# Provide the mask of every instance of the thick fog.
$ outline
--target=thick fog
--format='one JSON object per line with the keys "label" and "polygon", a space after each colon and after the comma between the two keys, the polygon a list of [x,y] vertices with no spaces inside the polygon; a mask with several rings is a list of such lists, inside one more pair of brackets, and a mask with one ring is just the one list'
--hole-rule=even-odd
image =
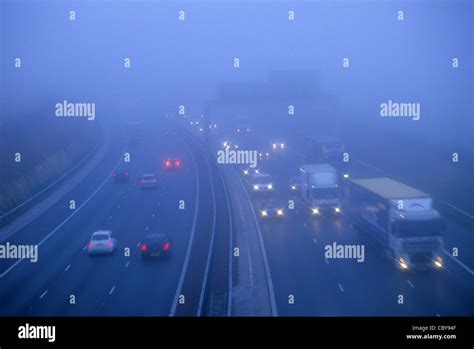
{"label": "thick fog", "polygon": [[[176,111],[179,104],[186,104],[189,112],[202,113],[207,102],[218,99],[220,85],[234,83],[271,85],[271,76],[288,76],[287,91],[273,97],[273,102],[280,100],[286,105],[292,102],[287,92],[309,83],[311,95],[299,104],[311,105],[320,93],[330,96],[327,108],[332,111],[323,116],[301,115],[302,124],[316,120],[319,125],[339,119],[338,127],[371,126],[373,132],[394,132],[405,138],[445,146],[451,151],[460,148],[472,150],[473,125],[472,120],[472,63],[473,59],[472,2],[468,1],[366,1],[274,2],[270,1],[192,2],[157,1],[3,1],[1,5],[2,39],[2,118],[53,118],[54,103],[65,100],[96,102],[99,119],[114,118],[112,110],[128,111],[131,117],[153,117],[161,113]],[[389,100],[421,103],[421,119],[417,122],[402,120],[387,120],[379,116],[380,104]],[[21,72],[14,68],[15,57],[23,59]],[[257,94],[246,99],[245,103],[259,103]],[[130,58],[131,69],[123,69],[124,58]],[[397,10],[404,10],[404,21],[397,20]],[[233,58],[240,58],[240,69],[233,68]],[[458,58],[459,68],[452,68],[452,58]],[[76,20],[70,21],[69,10],[75,10]],[[343,58],[349,58],[349,68],[343,69]],[[289,11],[294,11],[294,21],[289,21]],[[184,21],[179,20],[180,10],[184,11]],[[272,118],[266,113],[257,118]]]}

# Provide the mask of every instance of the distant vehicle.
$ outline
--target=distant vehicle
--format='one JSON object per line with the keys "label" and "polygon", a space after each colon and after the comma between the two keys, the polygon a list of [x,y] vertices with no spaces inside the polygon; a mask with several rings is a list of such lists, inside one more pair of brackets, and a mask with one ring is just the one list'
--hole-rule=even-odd
{"label": "distant vehicle", "polygon": [[163,257],[169,256],[172,252],[172,240],[165,234],[149,234],[141,244],[140,247],[143,259],[147,259]]}
{"label": "distant vehicle", "polygon": [[285,203],[281,201],[273,199],[268,199],[270,200],[265,200],[261,202],[258,206],[260,215],[260,218],[265,219],[285,218]]}
{"label": "distant vehicle", "polygon": [[163,164],[165,169],[176,169],[181,168],[182,164],[182,161],[179,159],[173,158],[169,158],[165,160]]}
{"label": "distant vehicle", "polygon": [[153,189],[157,188],[157,180],[155,174],[143,174],[139,182],[140,184],[141,189]]}
{"label": "distant vehicle", "polygon": [[87,251],[89,255],[100,254],[110,254],[114,252],[116,248],[116,240],[113,236],[111,231],[104,231],[100,230],[93,233],[90,239],[88,246]]}
{"label": "distant vehicle", "polygon": [[274,189],[273,184],[273,179],[271,175],[267,173],[256,173],[251,176],[250,185],[251,189],[253,193],[260,193],[273,192]]}
{"label": "distant vehicle", "polygon": [[115,183],[125,182],[129,182],[130,178],[128,170],[124,168],[117,168],[112,174],[113,179]]}
{"label": "distant vehicle", "polygon": [[301,180],[300,189],[301,195],[304,201],[310,207],[310,212],[313,216],[317,216],[325,212],[331,212],[337,214],[341,212],[340,203],[340,189],[338,185],[338,175],[336,170],[328,164],[321,164],[317,165],[303,165],[300,169],[300,176]]}
{"label": "distant vehicle", "polygon": [[286,149],[286,144],[283,142],[275,142],[273,143],[272,144],[272,149],[274,152],[278,152],[283,151]]}
{"label": "distant vehicle", "polygon": [[348,200],[354,222],[354,228],[366,232],[384,248],[388,256],[393,259],[397,267],[403,270],[412,269],[443,268],[443,261],[441,257],[443,245],[442,235],[445,229],[445,225],[438,211],[433,208],[430,195],[391,179],[384,177],[380,178],[360,179],[349,180]]}
{"label": "distant vehicle", "polygon": [[222,148],[225,149],[230,149],[232,145],[232,142],[231,142],[227,140],[225,141],[223,141],[222,144]]}
{"label": "distant vehicle", "polygon": [[269,160],[270,158],[270,152],[266,151],[261,151],[263,152],[259,152],[258,155],[259,161],[265,160]]}
{"label": "distant vehicle", "polygon": [[348,160],[344,158],[345,147],[343,142],[337,138],[326,136],[322,136],[318,137],[305,137],[305,150],[306,160],[310,163],[327,163],[336,168],[339,172],[340,176],[346,179],[349,177]]}
{"label": "distant vehicle", "polygon": [[251,178],[250,177],[254,174],[259,174],[260,172],[261,171],[257,168],[255,168],[247,167],[249,168],[245,168],[242,172],[243,176]]}
{"label": "distant vehicle", "polygon": [[291,177],[289,181],[289,188],[290,192],[295,192],[295,193],[299,191],[300,190],[301,182],[301,178],[297,176],[293,177]]}

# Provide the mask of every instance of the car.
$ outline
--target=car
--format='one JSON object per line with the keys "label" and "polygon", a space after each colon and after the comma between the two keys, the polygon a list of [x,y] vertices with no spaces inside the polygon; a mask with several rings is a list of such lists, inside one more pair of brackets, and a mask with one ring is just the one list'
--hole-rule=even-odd
{"label": "car", "polygon": [[169,169],[169,170],[173,169],[177,169],[181,167],[182,166],[182,162],[180,159],[174,158],[169,158],[165,160],[164,160],[163,164],[165,169]]}
{"label": "car", "polygon": [[273,143],[272,144],[272,150],[276,152],[278,151],[282,151],[286,148],[286,144],[283,142],[275,142]]}
{"label": "car", "polygon": [[259,161],[268,160],[270,159],[270,152],[266,151],[262,151],[258,153],[258,157]]}
{"label": "car", "polygon": [[254,174],[259,174],[260,172],[261,171],[257,168],[253,168],[249,167],[242,170],[242,173],[244,177],[250,177]]}
{"label": "car", "polygon": [[270,200],[265,200],[259,203],[258,205],[259,211],[259,215],[261,219],[272,219],[281,218],[285,217],[285,203],[279,200],[275,199],[268,199]]}
{"label": "car", "polygon": [[170,239],[166,234],[159,233],[148,235],[140,245],[140,249],[142,254],[142,258],[145,259],[169,257],[172,253],[173,245],[172,239]]}
{"label": "car", "polygon": [[155,174],[143,174],[139,182],[140,184],[141,189],[153,189],[157,188],[157,180]]}
{"label": "car", "polygon": [[273,192],[274,189],[273,184],[273,179],[271,175],[267,173],[256,173],[251,176],[250,185],[250,187],[253,193],[262,193]]}
{"label": "car", "polygon": [[301,180],[299,176],[293,176],[295,177],[291,177],[289,181],[289,188],[290,192],[294,193],[298,192],[300,188],[300,184]]}
{"label": "car", "polygon": [[89,255],[102,254],[111,254],[115,252],[116,246],[116,239],[113,235],[111,231],[100,230],[93,233],[88,244],[87,251]]}
{"label": "car", "polygon": [[128,170],[124,168],[119,168],[115,170],[114,170],[112,174],[112,175],[114,182],[114,183],[118,183],[129,182],[130,178]]}

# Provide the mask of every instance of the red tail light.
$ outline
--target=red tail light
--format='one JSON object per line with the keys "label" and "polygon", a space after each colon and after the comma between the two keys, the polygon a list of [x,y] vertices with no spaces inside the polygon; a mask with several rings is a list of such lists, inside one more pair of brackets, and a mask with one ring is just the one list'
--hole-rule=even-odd
{"label": "red tail light", "polygon": [[140,183],[143,183],[145,181],[142,179],[141,178]]}
{"label": "red tail light", "polygon": [[170,167],[171,164],[169,160],[165,161],[165,167]]}
{"label": "red tail light", "polygon": [[168,251],[170,247],[170,243],[168,242],[164,244],[163,249],[164,251]]}
{"label": "red tail light", "polygon": [[113,245],[114,244],[110,241],[109,240],[106,244],[107,247],[112,247]]}
{"label": "red tail light", "polygon": [[181,164],[179,160],[177,160],[176,162],[175,160],[175,165],[176,167],[180,167]]}
{"label": "red tail light", "polygon": [[125,177],[126,176],[130,175],[127,173],[129,172],[125,173]]}
{"label": "red tail light", "polygon": [[112,172],[112,176],[116,176],[116,175],[115,171],[113,174]]}
{"label": "red tail light", "polygon": [[146,252],[147,250],[147,246],[148,245],[145,244],[141,245],[141,250],[142,252]]}
{"label": "red tail light", "polygon": [[91,241],[88,246],[89,248],[93,248],[94,246],[94,245]]}

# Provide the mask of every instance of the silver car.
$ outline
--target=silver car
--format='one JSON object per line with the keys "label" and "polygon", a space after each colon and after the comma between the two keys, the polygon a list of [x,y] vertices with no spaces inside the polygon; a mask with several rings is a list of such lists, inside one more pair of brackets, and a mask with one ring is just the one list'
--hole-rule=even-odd
{"label": "silver car", "polygon": [[153,189],[157,188],[157,180],[155,174],[145,174],[141,177],[140,181],[140,185],[141,189]]}
{"label": "silver car", "polygon": [[87,250],[89,255],[100,254],[109,254],[114,252],[116,248],[116,239],[113,235],[111,231],[104,231],[100,230],[93,233],[90,239]]}

